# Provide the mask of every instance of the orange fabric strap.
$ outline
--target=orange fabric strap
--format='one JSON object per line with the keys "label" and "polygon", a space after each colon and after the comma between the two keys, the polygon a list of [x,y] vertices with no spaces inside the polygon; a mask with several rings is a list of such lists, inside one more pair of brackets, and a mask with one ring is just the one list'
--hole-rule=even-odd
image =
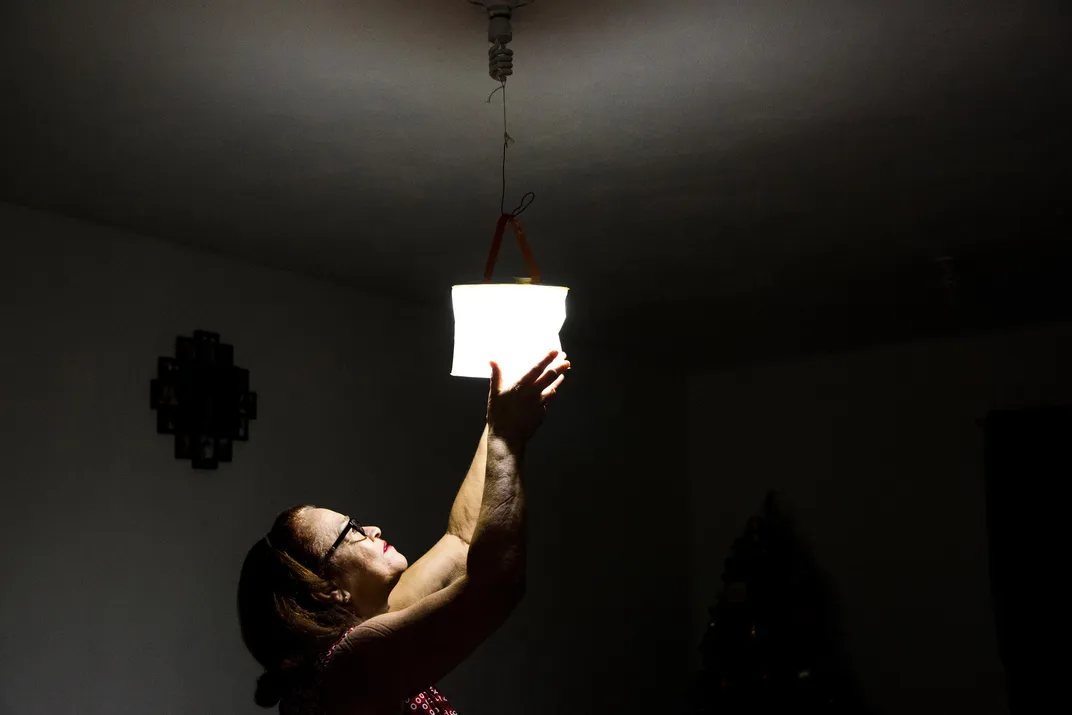
{"label": "orange fabric strap", "polygon": [[516,217],[508,214],[503,214],[498,220],[491,248],[486,263],[483,282],[490,283],[502,241],[505,228],[508,222],[511,226],[516,236],[525,262],[530,274],[531,282],[535,284],[540,284],[540,275],[533,256],[525,237],[522,227]]}

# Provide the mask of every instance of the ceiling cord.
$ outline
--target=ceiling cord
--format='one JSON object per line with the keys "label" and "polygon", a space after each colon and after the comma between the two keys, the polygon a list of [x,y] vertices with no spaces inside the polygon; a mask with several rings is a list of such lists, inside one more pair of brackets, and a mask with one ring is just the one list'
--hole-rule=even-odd
{"label": "ceiling cord", "polygon": [[[523,195],[521,202],[511,213],[507,214],[505,210],[506,161],[506,148],[515,141],[509,135],[507,131],[506,92],[506,85],[505,76],[500,76],[500,87],[492,91],[485,103],[490,104],[492,96],[501,89],[503,93],[503,124],[504,128],[503,135],[502,176],[502,188],[500,202],[500,210],[502,215],[516,217],[529,207],[534,200],[536,194],[530,191]],[[526,197],[531,197],[526,203]]]}

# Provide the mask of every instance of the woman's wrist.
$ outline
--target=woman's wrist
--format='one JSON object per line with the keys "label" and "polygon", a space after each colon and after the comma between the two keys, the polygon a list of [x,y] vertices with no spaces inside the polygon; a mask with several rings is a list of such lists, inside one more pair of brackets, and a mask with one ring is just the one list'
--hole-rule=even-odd
{"label": "woman's wrist", "polygon": [[488,443],[487,447],[489,456],[493,455],[502,457],[509,456],[519,460],[523,457],[526,445],[526,441],[520,438],[498,432],[489,426],[488,431]]}

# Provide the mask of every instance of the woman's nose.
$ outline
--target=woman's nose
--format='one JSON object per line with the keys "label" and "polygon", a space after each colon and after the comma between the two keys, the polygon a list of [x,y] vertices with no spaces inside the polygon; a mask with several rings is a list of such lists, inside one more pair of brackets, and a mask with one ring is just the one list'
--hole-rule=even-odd
{"label": "woman's nose", "polygon": [[366,526],[365,529],[366,532],[370,538],[375,539],[379,538],[382,532],[380,528],[376,526]]}

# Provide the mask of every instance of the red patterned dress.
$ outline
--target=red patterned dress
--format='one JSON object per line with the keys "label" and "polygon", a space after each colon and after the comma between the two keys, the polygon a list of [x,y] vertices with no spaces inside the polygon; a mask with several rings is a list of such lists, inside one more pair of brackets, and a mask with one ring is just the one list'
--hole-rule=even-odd
{"label": "red patterned dress", "polygon": [[[320,706],[319,697],[324,672],[331,660],[336,649],[357,626],[354,626],[335,642],[330,649],[317,660],[314,674],[307,686],[288,696],[281,703],[279,712],[283,715],[321,715],[323,711]],[[458,713],[433,685],[425,690],[406,699],[400,706],[400,715],[458,715]]]}

